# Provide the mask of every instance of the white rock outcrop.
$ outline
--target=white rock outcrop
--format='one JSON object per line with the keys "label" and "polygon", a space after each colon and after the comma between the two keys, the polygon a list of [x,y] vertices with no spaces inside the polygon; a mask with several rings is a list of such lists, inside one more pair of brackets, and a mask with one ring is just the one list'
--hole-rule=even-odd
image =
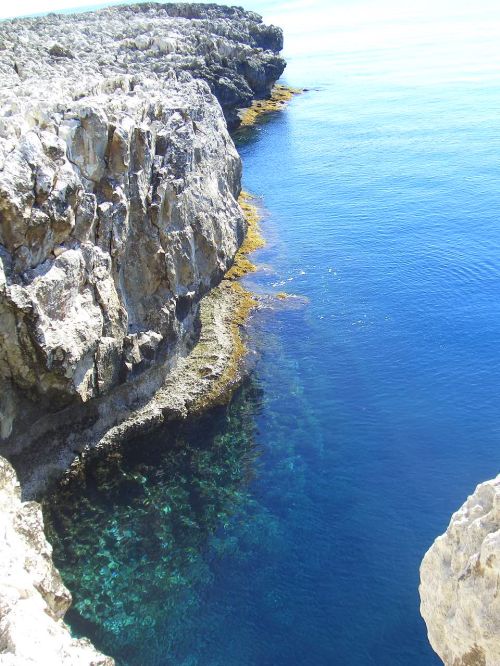
{"label": "white rock outcrop", "polygon": [[480,484],[466,502],[453,516],[446,533],[438,537],[423,559],[420,572],[421,613],[427,625],[429,639],[433,648],[447,666],[500,666],[500,474],[496,479]]}
{"label": "white rock outcrop", "polygon": [[41,508],[36,502],[22,502],[20,487],[13,468],[4,458],[0,457],[0,666],[113,666],[114,660],[97,652],[87,639],[73,639],[62,619],[71,602],[71,598],[52,562],[52,548],[45,538]]}

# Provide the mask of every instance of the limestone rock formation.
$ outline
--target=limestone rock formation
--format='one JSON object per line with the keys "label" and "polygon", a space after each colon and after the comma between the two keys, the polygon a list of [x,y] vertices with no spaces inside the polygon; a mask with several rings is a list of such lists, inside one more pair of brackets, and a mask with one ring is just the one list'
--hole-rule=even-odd
{"label": "limestone rock formation", "polygon": [[429,639],[433,648],[447,666],[499,666],[500,656],[500,475],[496,479],[480,484],[466,502],[453,516],[446,533],[438,537],[425,556],[421,566],[421,613],[427,625]]}
{"label": "limestone rock formation", "polygon": [[42,512],[37,502],[22,502],[20,498],[20,487],[13,468],[4,458],[0,457],[0,665],[5,666],[33,666],[43,664],[51,664],[63,666],[113,666],[114,660],[98,653],[87,639],[73,639],[63,621],[63,617],[71,602],[71,598],[52,562],[52,548],[44,536]]}
{"label": "limestone rock formation", "polygon": [[197,334],[200,299],[220,282],[244,236],[245,221],[236,200],[240,190],[241,163],[225,123],[235,121],[237,108],[268,92],[285,67],[278,53],[283,41],[280,29],[265,26],[256,14],[214,5],[145,4],[106,9],[93,13],[13,20],[0,23],[0,383],[0,451],[23,464],[17,470],[24,475],[27,462],[33,469],[51,445],[60,468],[68,463],[56,448],[65,441],[74,452],[100,439],[134,401],[144,403],[161,384],[163,374],[191,347]]}

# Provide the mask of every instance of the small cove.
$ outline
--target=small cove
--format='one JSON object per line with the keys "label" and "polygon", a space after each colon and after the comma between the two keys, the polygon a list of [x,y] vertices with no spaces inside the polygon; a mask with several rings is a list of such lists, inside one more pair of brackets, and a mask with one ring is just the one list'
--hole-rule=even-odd
{"label": "small cove", "polygon": [[463,45],[467,56],[450,55],[441,41],[413,44],[401,53],[385,48],[290,53],[287,82],[311,90],[295,99],[284,113],[273,115],[238,142],[245,166],[244,187],[263,199],[266,247],[255,255],[263,270],[245,279],[249,287],[260,294],[286,292],[298,295],[256,313],[249,334],[257,359],[254,371],[229,406],[187,425],[164,429],[129,445],[123,452],[97,462],[53,517],[55,559],[76,599],[68,621],[123,664],[278,666],[288,664],[328,664],[428,666],[439,663],[428,644],[418,609],[418,567],[424,552],[474,486],[498,472],[499,319],[498,218],[500,185],[497,74],[487,68],[488,42],[472,31]]}

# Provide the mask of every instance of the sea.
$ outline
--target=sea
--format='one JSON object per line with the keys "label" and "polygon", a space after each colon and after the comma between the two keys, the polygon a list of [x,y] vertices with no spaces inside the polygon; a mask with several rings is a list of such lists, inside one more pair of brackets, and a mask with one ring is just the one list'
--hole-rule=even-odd
{"label": "sea", "polygon": [[87,636],[124,666],[434,666],[441,663],[430,647],[419,611],[419,566],[423,556],[476,485],[500,472],[500,8],[497,1],[422,0],[417,3],[325,0],[248,1],[245,6],[284,28],[287,65],[283,83],[307,89],[282,110],[235,137],[244,165],[244,188],[256,196],[267,246],[252,256],[259,269],[245,278],[245,285],[260,296],[261,304],[247,327],[250,375],[231,402],[196,421],[159,430],[89,464],[86,477],[58,491],[45,508],[57,564],[74,595],[74,606],[67,618],[75,634]]}

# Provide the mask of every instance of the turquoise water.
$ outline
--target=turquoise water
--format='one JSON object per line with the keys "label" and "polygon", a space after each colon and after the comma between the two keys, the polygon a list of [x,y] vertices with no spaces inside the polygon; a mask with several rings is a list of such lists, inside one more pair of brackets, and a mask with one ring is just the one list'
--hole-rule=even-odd
{"label": "turquoise water", "polygon": [[245,166],[245,188],[262,198],[267,247],[255,255],[262,269],[246,282],[263,295],[284,291],[298,296],[279,303],[267,297],[252,323],[249,338],[258,358],[253,373],[230,407],[186,427],[174,427],[134,443],[111,464],[94,463],[57,516],[52,514],[57,561],[75,594],[74,631],[85,633],[125,664],[192,666],[378,665],[430,666],[440,663],[430,648],[418,609],[418,568],[423,554],[476,484],[498,473],[500,368],[500,280],[498,211],[500,207],[500,50],[497,43],[500,14],[491,3],[424,3],[417,9],[383,4],[307,3],[255,3],[255,8],[284,26],[289,36],[287,82],[310,89],[238,142]]}

